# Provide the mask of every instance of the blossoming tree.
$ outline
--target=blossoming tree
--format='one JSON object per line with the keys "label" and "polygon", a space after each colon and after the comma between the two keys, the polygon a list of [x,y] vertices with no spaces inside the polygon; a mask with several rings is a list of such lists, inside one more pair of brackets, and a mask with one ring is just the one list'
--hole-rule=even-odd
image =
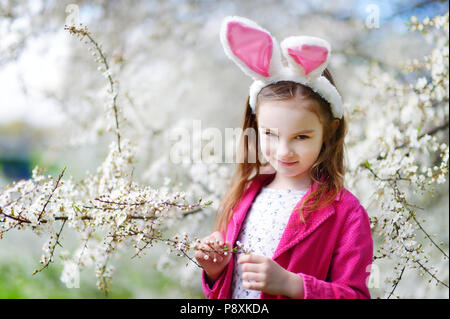
{"label": "blossoming tree", "polygon": [[[377,240],[374,253],[374,267],[383,259],[393,262],[393,270],[385,279],[385,297],[395,296],[395,291],[406,269],[414,269],[421,275],[428,276],[428,283],[432,283],[448,289],[448,273],[442,273],[443,269],[448,268],[448,253],[443,242],[444,238],[435,238],[423,225],[417,214],[424,210],[421,203],[426,204],[426,198],[442,194],[442,190],[448,178],[448,168],[449,84],[448,62],[449,48],[448,11],[446,15],[427,18],[421,23],[414,16],[408,25],[411,32],[420,31],[435,45],[430,54],[421,61],[417,60],[407,61],[404,66],[403,75],[414,73],[418,74],[416,83],[411,83],[380,69],[375,63],[363,80],[368,89],[366,98],[351,111],[351,135],[348,142],[349,151],[352,155],[349,181],[351,189],[355,189],[370,202],[368,209],[374,234]],[[379,270],[372,267],[373,274],[379,279]],[[448,218],[448,211],[441,217]],[[431,258],[437,251],[438,257]]]}
{"label": "blossoming tree", "polygon": [[[158,157],[152,161],[144,173],[150,181],[166,181],[157,188],[135,180],[138,150],[134,136],[127,136],[122,129],[131,123],[125,118],[126,108],[139,108],[132,94],[127,90],[119,90],[119,82],[116,78],[118,64],[110,60],[121,60],[122,56],[116,52],[109,58],[93,35],[84,26],[67,26],[65,30],[83,42],[83,49],[91,53],[105,81],[107,94],[103,117],[95,120],[89,130],[103,127],[104,121],[114,137],[106,157],[94,173],[87,173],[83,179],[76,181],[63,170],[53,178],[37,167],[32,171],[32,178],[15,182],[0,191],[0,239],[12,230],[31,230],[37,235],[47,237],[36,274],[49,267],[58,255],[62,258],[64,268],[61,279],[69,286],[80,270],[94,263],[98,289],[109,292],[114,268],[112,260],[121,248],[133,247],[135,257],[140,257],[159,243],[167,244],[171,252],[180,257],[178,267],[188,266],[198,271],[192,252],[198,242],[196,231],[214,213],[227,185],[232,169],[229,163],[182,162],[177,164],[171,161],[173,146],[166,137],[169,130],[150,128],[152,142],[148,149],[160,148]],[[364,89],[364,97],[346,105],[350,127],[347,142],[349,157],[346,185],[364,201],[370,217],[375,243],[374,259],[368,284],[370,288],[381,289],[385,298],[394,297],[405,272],[411,270],[429,279],[421,284],[433,283],[448,290],[448,271],[443,273],[440,268],[448,264],[448,253],[441,240],[432,235],[419,217],[428,198],[441,195],[448,178],[448,14],[420,21],[412,17],[409,26],[412,32],[420,31],[435,47],[424,59],[409,61],[399,75],[382,70],[376,62],[361,79]],[[69,229],[77,234],[79,245],[70,255],[63,248],[63,233]],[[394,264],[382,284],[379,269],[383,260]],[[178,173],[189,181],[180,190],[171,183]],[[202,153],[204,140],[191,151]],[[136,115],[134,125],[144,125]],[[235,247],[234,252],[247,250],[242,247]],[[183,122],[177,122],[174,126],[184,126]],[[213,140],[214,136],[210,135],[206,142]],[[140,136],[141,142],[149,136]]]}

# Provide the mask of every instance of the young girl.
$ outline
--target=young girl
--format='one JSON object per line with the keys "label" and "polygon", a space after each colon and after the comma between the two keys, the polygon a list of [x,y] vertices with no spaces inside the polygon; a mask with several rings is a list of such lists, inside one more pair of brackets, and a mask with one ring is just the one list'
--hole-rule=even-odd
{"label": "young girl", "polygon": [[[281,43],[281,53],[276,40],[265,30],[252,21],[241,17],[226,17],[222,25],[221,38],[226,54],[247,74],[255,78],[246,104],[243,131],[253,129],[258,137],[253,140],[246,134],[241,139],[244,161],[239,163],[228,190],[220,205],[215,231],[203,240],[194,256],[202,267],[202,286],[206,298],[370,298],[367,279],[373,254],[373,245],[368,215],[355,196],[344,188],[344,140],[346,129],[341,98],[326,67],[330,56],[330,45],[322,39],[310,37],[289,37]],[[253,250],[251,254],[232,254],[231,248],[243,245]],[[248,155],[258,149],[262,155],[256,152],[256,161],[248,161]],[[282,53],[288,62],[281,60]]]}

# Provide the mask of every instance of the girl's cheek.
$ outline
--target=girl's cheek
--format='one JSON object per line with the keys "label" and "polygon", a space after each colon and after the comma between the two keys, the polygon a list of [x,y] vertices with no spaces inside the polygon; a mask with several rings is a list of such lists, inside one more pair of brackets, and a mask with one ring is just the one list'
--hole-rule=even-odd
{"label": "girl's cheek", "polygon": [[267,145],[265,145],[264,148],[264,154],[267,156],[269,156],[271,153],[270,147]]}
{"label": "girl's cheek", "polygon": [[265,163],[266,162],[270,162],[269,163],[272,161],[272,157],[271,154],[270,149],[266,148],[264,149],[262,149],[262,154],[264,158]]}
{"label": "girl's cheek", "polygon": [[274,150],[271,148],[269,144],[267,144],[264,150],[264,153],[268,160],[269,159],[273,156],[272,155]]}
{"label": "girl's cheek", "polygon": [[272,154],[270,144],[266,137],[263,137],[260,141],[261,148],[262,152],[266,158],[270,157],[271,152]]}

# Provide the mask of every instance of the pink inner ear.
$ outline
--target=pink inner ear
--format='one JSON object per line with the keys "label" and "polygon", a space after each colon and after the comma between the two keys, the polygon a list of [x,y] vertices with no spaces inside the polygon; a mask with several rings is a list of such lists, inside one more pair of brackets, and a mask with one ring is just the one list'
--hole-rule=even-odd
{"label": "pink inner ear", "polygon": [[308,74],[315,69],[321,65],[327,60],[328,51],[325,47],[304,44],[299,48],[292,48],[294,49],[289,48],[288,53],[296,62],[302,66],[305,71],[305,74]]}
{"label": "pink inner ear", "polygon": [[249,27],[233,21],[233,22],[228,23],[227,36],[228,41],[231,51],[252,70],[257,73],[266,77],[269,77],[269,68],[272,55],[273,45],[271,36],[263,31]]}

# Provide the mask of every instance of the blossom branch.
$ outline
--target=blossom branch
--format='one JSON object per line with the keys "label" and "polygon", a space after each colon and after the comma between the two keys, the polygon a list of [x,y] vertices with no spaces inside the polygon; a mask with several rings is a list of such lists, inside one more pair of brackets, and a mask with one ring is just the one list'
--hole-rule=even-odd
{"label": "blossom branch", "polygon": [[415,262],[425,271],[434,279],[440,284],[446,287],[447,288],[449,288],[448,284],[445,283],[440,280],[433,274],[428,270],[430,269],[428,269],[419,262],[421,261],[416,260]]}
{"label": "blossom branch", "polygon": [[410,257],[408,257],[405,264],[402,268],[401,272],[399,276],[395,281],[395,283],[392,290],[391,291],[387,297],[388,300],[392,295],[397,287],[403,275],[404,271],[406,267],[406,263],[408,262],[409,258]]}
{"label": "blossom branch", "polygon": [[64,167],[64,168],[60,174],[53,189],[43,207],[38,217],[38,221],[40,220],[43,213],[44,213],[47,206],[50,201],[62,178],[66,169],[66,167]]}
{"label": "blossom branch", "polygon": [[98,53],[100,57],[99,62],[103,64],[105,68],[104,73],[108,80],[110,87],[110,91],[113,96],[112,99],[112,105],[114,113],[115,123],[116,129],[117,143],[119,154],[121,151],[121,137],[119,128],[118,109],[117,102],[118,92],[115,91],[114,84],[118,82],[112,78],[109,65],[100,45],[93,38],[85,25],[84,28],[77,28],[74,26],[65,26],[64,30],[68,30],[71,34],[79,36],[79,39],[82,40],[86,36],[94,47]]}
{"label": "blossom branch", "polygon": [[415,221],[418,226],[422,231],[425,235],[432,243],[447,259],[449,258],[447,254],[440,248],[438,244],[435,243],[429,234],[425,230],[422,226],[417,219],[415,215],[412,215],[413,220]]}
{"label": "blossom branch", "polygon": [[[34,275],[39,272],[48,267],[51,262],[53,262],[54,250],[55,252],[56,245],[60,245],[62,248],[62,246],[59,241],[62,231],[66,222],[66,220],[64,220],[61,227],[59,231],[56,235],[55,241],[52,247],[49,249],[50,253],[49,257],[47,258],[43,258],[45,259],[40,261],[44,264],[43,267],[38,270],[33,270],[35,271],[31,274]],[[52,239],[52,236],[50,236],[50,239]]]}
{"label": "blossom branch", "polygon": [[[446,119],[442,124],[432,128],[423,133],[418,136],[418,140],[419,140],[426,136],[431,136],[442,130],[450,128],[449,127],[449,119]],[[394,147],[394,150],[396,150],[407,147],[408,145],[408,143],[404,143]],[[381,160],[385,159],[385,156],[378,155],[377,158],[377,160]]]}

